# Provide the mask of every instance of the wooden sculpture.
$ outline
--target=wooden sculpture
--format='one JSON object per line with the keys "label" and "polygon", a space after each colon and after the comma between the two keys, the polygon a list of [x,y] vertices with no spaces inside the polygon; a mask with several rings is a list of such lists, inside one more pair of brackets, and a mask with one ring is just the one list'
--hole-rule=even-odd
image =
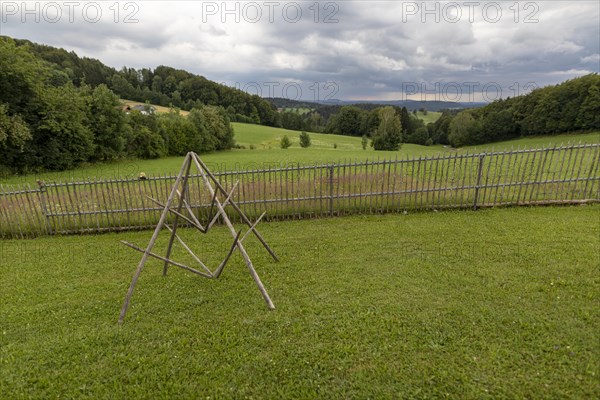
{"label": "wooden sculpture", "polygon": [[[256,236],[275,261],[279,261],[276,255],[256,229],[257,225],[264,216],[264,212],[253,224],[235,202],[232,196],[237,184],[228,193],[195,152],[189,152],[186,156],[169,196],[164,204],[157,200],[147,196],[151,201],[163,208],[159,221],[149,242],[145,249],[124,241],[120,241],[127,246],[143,253],[127,293],[119,318],[119,324],[123,323],[135,286],[148,257],[153,257],[164,262],[163,273],[166,277],[169,265],[173,265],[209,279],[217,279],[221,274],[233,252],[237,249],[241,254],[269,309],[276,309],[261,281],[242,243],[251,232]],[[233,242],[228,253],[220,264],[213,272],[199,259],[177,233],[177,229],[181,219],[206,235],[219,217],[229,229],[233,238]],[[208,221],[206,225],[202,225],[194,213],[186,197],[189,190],[189,180],[192,163],[198,168],[198,173],[212,198]],[[190,267],[170,259],[173,245],[176,239],[200,266],[202,271]],[[171,233],[166,253],[164,257],[151,251],[160,233],[164,227]],[[229,204],[239,215],[242,221],[250,227],[243,236],[241,229],[237,233],[225,210]],[[167,223],[167,217],[169,213],[174,214],[175,217],[171,227]],[[225,196],[225,200],[221,202],[219,195]],[[212,214],[216,206],[216,213]],[[176,203],[175,208],[171,207]]]}

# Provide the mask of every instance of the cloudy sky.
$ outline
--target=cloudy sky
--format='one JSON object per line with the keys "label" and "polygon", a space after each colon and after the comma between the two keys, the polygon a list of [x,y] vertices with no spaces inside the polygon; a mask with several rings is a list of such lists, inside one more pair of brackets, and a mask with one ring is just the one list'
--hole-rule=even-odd
{"label": "cloudy sky", "polygon": [[310,100],[345,99],[483,101],[525,93],[535,87],[552,84],[600,70],[600,1],[590,1],[385,1],[225,1],[82,1],[28,2],[1,0],[0,34],[65,48],[86,56],[96,58],[113,67],[132,66],[137,68],[167,65],[200,74],[212,80],[262,95]]}

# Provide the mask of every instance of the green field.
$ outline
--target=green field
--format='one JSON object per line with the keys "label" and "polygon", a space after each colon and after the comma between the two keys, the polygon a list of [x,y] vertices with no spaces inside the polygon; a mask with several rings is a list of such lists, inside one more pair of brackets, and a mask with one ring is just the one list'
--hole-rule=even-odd
{"label": "green field", "polygon": [[[519,147],[543,147],[571,142],[600,143],[600,133],[572,134],[518,139],[481,146],[466,147],[458,150],[439,145],[423,146],[405,143],[398,152],[382,151],[374,151],[370,146],[364,151],[361,146],[361,138],[346,136],[310,133],[312,146],[305,149],[299,146],[299,132],[253,124],[233,123],[236,142],[246,148],[200,155],[213,170],[230,170],[279,165],[311,165],[344,160],[389,159],[407,157],[415,157],[447,153],[471,153],[493,148],[497,150],[506,150]],[[174,175],[179,171],[183,157],[170,157],[156,160],[128,160],[107,164],[95,164],[81,167],[75,170],[52,173],[31,174],[24,176],[5,175],[0,177],[0,184],[34,183],[38,179],[50,182],[57,181],[83,180],[93,178],[137,177],[141,171],[148,176],[165,175]],[[283,150],[279,146],[280,138],[286,134],[292,142],[292,147]],[[255,149],[250,149],[251,144]]]}
{"label": "green field", "polygon": [[[140,254],[119,245],[121,239],[144,245],[150,237],[150,232],[45,238],[33,240],[0,242],[1,277],[0,398],[268,398],[598,398],[600,365],[599,206],[524,208],[340,218],[263,224],[259,229],[282,259],[274,264],[252,238],[247,242],[251,257],[277,308],[269,312],[240,257],[235,255],[219,281],[211,281],[174,269],[163,279],[161,262],[150,261],[140,278],[126,322],[120,329],[115,322]],[[219,226],[207,236],[197,237],[188,230],[181,232],[210,265],[217,265],[229,247],[231,238],[225,228]],[[162,235],[157,249],[164,249],[168,237]]]}
{"label": "green field", "polygon": [[[259,125],[233,123],[235,133],[236,143],[247,146],[253,145],[258,149],[280,149],[280,140],[282,136],[287,135],[290,139],[292,143],[292,148],[300,148],[299,139],[300,132],[279,128],[270,127]],[[311,140],[311,148],[301,150],[309,151],[329,149],[332,150],[362,150],[361,143],[361,138],[346,136],[325,134],[313,133],[309,133]],[[337,144],[337,149],[332,148],[334,144]]]}
{"label": "green field", "polygon": [[423,111],[417,111],[417,117],[422,120],[423,120],[426,126],[428,123],[432,123],[438,120],[442,114],[441,112],[428,111],[426,115]]}
{"label": "green field", "polygon": [[297,113],[301,115],[308,113],[312,111],[313,110],[309,108],[297,107],[295,108],[282,108],[281,111],[286,112],[293,112]]}

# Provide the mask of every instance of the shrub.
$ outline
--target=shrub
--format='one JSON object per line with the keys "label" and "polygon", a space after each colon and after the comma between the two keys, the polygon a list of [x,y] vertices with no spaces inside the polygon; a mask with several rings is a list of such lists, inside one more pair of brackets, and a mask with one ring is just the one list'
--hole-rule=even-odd
{"label": "shrub", "polygon": [[428,145],[426,144],[429,138],[429,134],[427,128],[423,127],[419,127],[413,134],[408,136],[407,138],[407,142],[410,143],[421,145]]}
{"label": "shrub", "polygon": [[361,145],[363,150],[366,150],[368,143],[368,139],[366,135],[363,135],[361,141]]}
{"label": "shrub", "polygon": [[288,135],[284,135],[281,139],[280,143],[280,147],[283,149],[286,149],[290,147],[291,146],[291,142],[287,136]]}
{"label": "shrub", "polygon": [[302,148],[306,148],[310,147],[311,143],[311,140],[309,135],[304,131],[302,131],[299,137],[300,141],[300,145]]}

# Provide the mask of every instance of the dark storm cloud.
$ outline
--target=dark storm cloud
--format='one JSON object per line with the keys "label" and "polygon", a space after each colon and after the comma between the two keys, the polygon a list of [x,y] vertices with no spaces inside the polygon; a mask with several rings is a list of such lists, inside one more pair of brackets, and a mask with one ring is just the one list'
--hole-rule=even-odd
{"label": "dark storm cloud", "polygon": [[[154,67],[164,64],[201,74],[210,79],[239,87],[262,88],[262,95],[269,95],[269,87],[281,88],[295,82],[303,88],[302,96],[307,99],[330,97],[334,91],[322,89],[332,82],[337,86],[336,98],[401,98],[409,87],[416,84],[431,92],[439,85],[456,84],[498,84],[504,88],[502,96],[512,95],[509,88],[533,82],[539,86],[554,83],[600,69],[600,7],[596,1],[481,2],[471,11],[464,2],[454,2],[460,7],[449,7],[450,2],[427,2],[428,15],[423,9],[423,2],[361,1],[320,2],[316,8],[314,2],[277,2],[272,14],[265,2],[227,2],[228,14],[222,7],[223,2],[147,2],[138,2],[137,23],[122,23],[126,11],[121,9],[120,22],[114,23],[108,3],[103,4],[103,19],[94,24],[83,21],[49,23],[22,23],[13,16],[0,27],[3,34],[76,50],[83,55],[98,58],[112,66]],[[502,4],[502,17],[495,19],[498,4]],[[514,3],[520,8],[518,16],[514,14]]]}

